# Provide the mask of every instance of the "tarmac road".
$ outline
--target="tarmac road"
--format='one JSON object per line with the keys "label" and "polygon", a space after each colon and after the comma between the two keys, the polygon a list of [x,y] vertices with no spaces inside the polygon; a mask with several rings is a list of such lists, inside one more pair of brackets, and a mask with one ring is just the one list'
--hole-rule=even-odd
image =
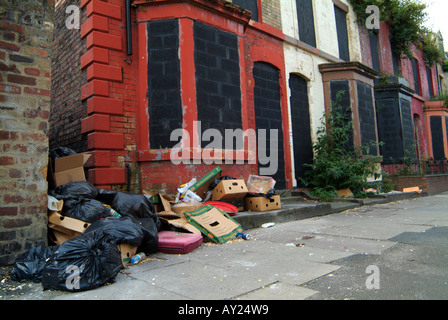
{"label": "tarmac road", "polygon": [[19,283],[11,281],[3,267],[3,279],[0,284],[0,295],[3,300],[153,300],[238,300],[335,300],[444,299],[448,299],[448,193],[438,195],[390,203],[364,206],[338,213],[276,224],[270,228],[257,228],[246,231],[254,237],[249,241],[235,240],[222,245],[207,242],[189,254],[179,255],[156,253],[140,264],[123,269],[112,284],[88,291],[75,293],[43,290],[39,283]]}

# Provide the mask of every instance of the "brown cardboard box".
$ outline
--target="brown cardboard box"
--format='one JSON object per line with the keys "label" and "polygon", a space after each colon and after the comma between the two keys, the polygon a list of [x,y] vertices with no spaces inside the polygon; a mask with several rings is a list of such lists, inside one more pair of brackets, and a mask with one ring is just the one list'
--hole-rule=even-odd
{"label": "brown cardboard box", "polygon": [[281,208],[281,202],[280,195],[275,195],[270,199],[268,198],[263,196],[253,197],[248,197],[244,199],[245,203],[245,209],[251,211],[267,211],[279,209]]}
{"label": "brown cardboard box", "polygon": [[244,179],[231,179],[229,180],[223,180],[213,189],[212,196],[212,201],[226,200],[233,199],[241,199],[245,197],[248,192]]}
{"label": "brown cardboard box", "polygon": [[131,261],[129,260],[133,257],[132,256],[136,254],[137,248],[137,247],[129,245],[130,244],[117,244],[119,250],[121,254],[123,265],[125,265]]}
{"label": "brown cardboard box", "polygon": [[76,219],[64,216],[54,211],[50,211],[48,217],[48,221],[50,228],[60,231],[67,234],[71,234],[69,231],[79,234],[83,233],[87,229],[90,224],[86,222]]}
{"label": "brown cardboard box", "polygon": [[86,180],[84,172],[84,165],[90,157],[90,154],[78,154],[54,159],[54,169],[52,166],[50,160],[49,165],[49,175],[51,179],[53,179],[55,186],[59,186],[70,182],[77,181],[84,181]]}
{"label": "brown cardboard box", "polygon": [[202,232],[188,222],[183,212],[177,212],[177,213],[173,211],[171,206],[172,198],[166,195],[159,194],[159,202],[157,206],[158,209],[156,213],[159,218],[165,223],[171,225],[175,227],[180,228],[192,233],[196,234],[200,234]]}

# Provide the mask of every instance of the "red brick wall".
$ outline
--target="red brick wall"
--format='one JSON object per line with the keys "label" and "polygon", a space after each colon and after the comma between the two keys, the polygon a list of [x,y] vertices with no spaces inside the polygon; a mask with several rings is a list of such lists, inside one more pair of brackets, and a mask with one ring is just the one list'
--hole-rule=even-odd
{"label": "red brick wall", "polygon": [[427,192],[430,196],[431,195],[443,192],[448,191],[448,174],[443,174],[439,175],[417,176],[392,176],[391,178],[394,184],[396,184],[396,190],[401,191],[405,188],[413,187],[418,186],[423,192]]}
{"label": "red brick wall", "polygon": [[0,265],[12,264],[20,253],[34,246],[46,244],[47,236],[46,208],[47,204],[47,184],[46,180],[48,156],[48,139],[50,108],[51,68],[50,60],[53,23],[52,23],[54,1],[21,0],[2,5],[0,13],[0,150]]}

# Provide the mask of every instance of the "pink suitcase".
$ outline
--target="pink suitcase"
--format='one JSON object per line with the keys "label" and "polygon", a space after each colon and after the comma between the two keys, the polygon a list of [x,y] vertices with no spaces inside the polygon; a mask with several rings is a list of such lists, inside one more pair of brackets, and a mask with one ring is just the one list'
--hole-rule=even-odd
{"label": "pink suitcase", "polygon": [[183,254],[188,253],[192,251],[201,245],[203,241],[202,235],[195,234],[189,233],[181,233],[173,231],[165,231],[165,230],[158,233],[159,240],[158,241],[158,252],[168,253]]}

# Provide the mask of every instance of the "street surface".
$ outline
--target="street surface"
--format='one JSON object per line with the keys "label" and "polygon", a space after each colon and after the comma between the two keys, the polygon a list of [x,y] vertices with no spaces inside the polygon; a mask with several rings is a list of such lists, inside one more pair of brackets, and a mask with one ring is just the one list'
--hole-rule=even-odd
{"label": "street surface", "polygon": [[448,192],[439,195],[370,206],[365,206],[335,214],[277,224],[272,227],[247,230],[252,236],[251,240],[235,240],[222,245],[206,242],[193,252],[184,255],[155,253],[138,265],[132,265],[120,272],[114,283],[89,291],[74,293],[43,290],[39,283],[17,283],[5,278],[0,285],[0,295],[3,300],[29,299],[50,300],[97,300],[114,299],[133,300],[137,299],[152,300],[262,300],[334,300],[448,299]]}

